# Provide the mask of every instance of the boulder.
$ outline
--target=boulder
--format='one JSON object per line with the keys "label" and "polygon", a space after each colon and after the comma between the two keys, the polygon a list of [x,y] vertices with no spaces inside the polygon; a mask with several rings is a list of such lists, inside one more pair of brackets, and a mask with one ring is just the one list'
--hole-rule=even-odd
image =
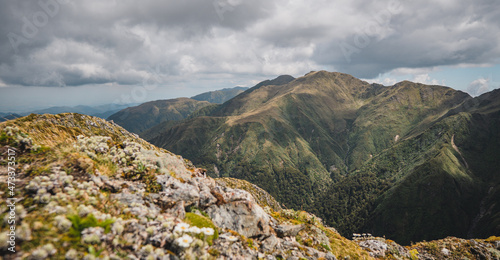
{"label": "boulder", "polygon": [[205,210],[216,225],[223,228],[229,228],[247,237],[270,236],[272,229],[269,224],[270,223],[269,216],[257,203],[255,203],[250,194],[241,190],[234,190],[235,192],[230,191],[225,193],[227,197],[226,201],[227,203],[219,205],[212,205]]}
{"label": "boulder", "polygon": [[303,225],[288,225],[284,224],[282,225],[278,225],[275,229],[276,232],[278,236],[282,238],[285,237],[295,237],[299,232],[305,228],[305,226]]}

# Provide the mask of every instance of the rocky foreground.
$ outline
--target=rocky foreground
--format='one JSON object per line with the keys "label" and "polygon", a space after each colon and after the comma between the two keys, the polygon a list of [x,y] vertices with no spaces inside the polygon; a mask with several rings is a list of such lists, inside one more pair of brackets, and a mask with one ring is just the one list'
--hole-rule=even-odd
{"label": "rocky foreground", "polygon": [[377,258],[400,259],[500,259],[500,238],[494,237],[485,240],[449,238],[437,241],[423,242],[404,247],[392,241],[364,234],[356,235],[353,240],[345,239],[333,228],[323,225],[321,219],[307,212],[284,209],[267,193],[253,184],[235,179],[213,179],[181,157],[150,145],[116,125],[97,118],[74,114],[62,114],[57,116],[35,115],[0,123],[0,191],[2,195],[0,237],[0,254],[5,259],[275,259],[366,259]]}

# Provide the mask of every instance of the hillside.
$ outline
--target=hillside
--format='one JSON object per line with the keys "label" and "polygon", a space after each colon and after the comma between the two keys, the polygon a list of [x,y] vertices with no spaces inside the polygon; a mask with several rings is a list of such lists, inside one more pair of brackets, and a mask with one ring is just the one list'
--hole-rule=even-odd
{"label": "hillside", "polygon": [[[368,231],[406,244],[412,241],[437,239],[452,235],[463,237],[493,235],[500,226],[495,220],[491,225],[482,220],[488,210],[480,205],[492,199],[499,184],[496,178],[499,169],[495,163],[486,159],[500,154],[487,139],[494,138],[499,129],[496,116],[498,112],[495,93],[490,93],[474,99],[467,94],[444,86],[430,86],[406,81],[390,86],[370,84],[346,74],[320,71],[309,73],[303,77],[275,85],[263,82],[221,105],[172,127],[160,129],[150,141],[154,144],[191,159],[196,164],[207,169],[211,176],[232,177],[249,181],[263,188],[288,207],[309,210],[324,218],[327,223],[338,228],[344,235]],[[487,156],[481,156],[477,147],[472,152],[466,149],[478,140],[488,148]],[[491,211],[488,216],[495,216],[500,211]],[[486,196],[486,191],[491,188],[492,195]],[[477,161],[477,166],[471,165],[470,160]]]}
{"label": "hillside", "polygon": [[0,113],[0,122],[2,122],[13,119],[21,117],[20,115],[13,113]]}
{"label": "hillside", "polygon": [[[443,240],[418,243],[410,247],[403,247],[390,240],[365,234],[350,240],[343,237],[334,229],[323,224],[320,218],[304,211],[281,209],[270,195],[256,186],[241,180],[231,179],[214,179],[204,176],[203,171],[181,157],[153,146],[118,126],[98,118],[78,114],[34,115],[0,123],[0,140],[2,159],[0,166],[1,189],[3,198],[15,198],[15,207],[3,207],[0,212],[0,218],[13,220],[0,226],[0,254],[6,259],[255,259],[366,259],[381,258],[414,259],[418,256],[428,259],[463,258],[473,259],[498,258],[499,238],[493,237],[486,240],[464,240],[451,237]],[[15,187],[7,182],[7,176],[15,176]],[[9,162],[15,162],[15,169],[9,169]]]}
{"label": "hillside", "polygon": [[221,104],[229,100],[248,89],[249,88],[243,87],[236,87],[232,88],[226,88],[219,90],[211,91],[199,94],[195,96],[194,96],[190,98],[196,100],[201,101],[207,101],[211,103],[220,104]]}
{"label": "hillside", "polygon": [[148,129],[164,122],[172,122],[181,120],[187,117],[195,111],[206,106],[210,105],[210,103],[206,101],[199,101],[187,98],[176,98],[178,99],[160,100],[147,102],[137,106],[124,109],[108,117],[108,120],[112,120],[129,131],[139,134]]}

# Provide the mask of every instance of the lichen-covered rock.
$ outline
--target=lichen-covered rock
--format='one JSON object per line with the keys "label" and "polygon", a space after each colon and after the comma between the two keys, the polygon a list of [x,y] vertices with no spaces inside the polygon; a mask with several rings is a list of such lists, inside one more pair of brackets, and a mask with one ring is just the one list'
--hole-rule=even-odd
{"label": "lichen-covered rock", "polygon": [[[251,200],[248,193],[240,190],[234,190],[234,192],[230,191],[225,193],[227,197],[226,201],[231,201],[221,205],[213,205],[207,208],[206,210],[208,214],[217,226],[233,230],[247,237],[268,236],[271,234],[270,219],[269,215],[257,204]],[[230,196],[234,193],[234,197]]]}
{"label": "lichen-covered rock", "polygon": [[369,252],[370,256],[375,257],[384,257],[386,252],[388,248],[388,246],[385,242],[373,239],[367,239],[369,240],[364,240],[359,242],[358,244]]}
{"label": "lichen-covered rock", "polygon": [[282,225],[278,225],[275,229],[276,232],[278,236],[282,238],[285,237],[292,237],[296,236],[299,232],[305,228],[305,226],[303,225],[288,225],[284,224]]}

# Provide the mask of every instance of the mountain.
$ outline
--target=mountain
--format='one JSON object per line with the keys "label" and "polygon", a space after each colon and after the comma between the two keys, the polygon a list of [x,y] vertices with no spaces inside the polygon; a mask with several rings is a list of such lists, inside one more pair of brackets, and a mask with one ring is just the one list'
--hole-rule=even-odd
{"label": "mountain", "polygon": [[[424,130],[410,133],[388,149],[384,150],[363,166],[344,179],[333,185],[315,206],[320,207],[321,215],[330,220],[329,224],[339,223],[339,228],[348,232],[359,228],[376,234],[385,233],[405,244],[421,239],[428,240],[446,236],[473,237],[488,236],[500,232],[499,209],[496,204],[499,198],[498,190],[500,186],[498,156],[500,152],[498,146],[500,139],[499,131],[500,127],[500,91],[496,90],[473,99],[468,98],[460,105],[450,110]],[[353,199],[344,197],[353,191],[357,191]],[[336,209],[340,214],[332,214]]]}
{"label": "mountain", "polygon": [[0,122],[4,122],[5,121],[10,120],[21,117],[21,115],[13,113],[0,113]]}
{"label": "mountain", "polygon": [[0,227],[0,253],[4,259],[217,259],[378,259],[444,259],[448,258],[493,259],[500,255],[498,238],[467,240],[451,237],[441,240],[420,243],[407,247],[402,247],[393,241],[367,234],[357,235],[351,240],[344,238],[333,228],[324,225],[321,219],[307,212],[284,209],[264,190],[243,180],[227,178],[213,179],[204,175],[204,171],[181,157],[163,149],[153,146],[117,125],[102,119],[85,115],[67,113],[56,115],[32,115],[0,123],[0,148],[2,160],[0,166],[0,188],[8,199],[0,214],[5,221]]}
{"label": "mountain", "polygon": [[219,90],[202,93],[192,97],[190,98],[192,99],[200,101],[207,101],[211,103],[221,104],[234,97],[248,89],[247,87],[236,87],[232,88],[226,88]]}
{"label": "mountain", "polygon": [[175,99],[151,101],[137,106],[124,109],[108,117],[108,120],[112,120],[129,131],[136,133],[140,133],[154,126],[164,122],[174,123],[187,117],[196,110],[210,105],[210,103],[206,101],[199,101],[187,98],[179,98]]}
{"label": "mountain", "polygon": [[324,218],[327,224],[337,227],[345,237],[354,232],[369,232],[407,244],[413,241],[438,239],[451,235],[463,237],[486,237],[498,233],[500,222],[494,217],[500,212],[493,203],[499,189],[498,166],[494,160],[500,153],[497,149],[499,99],[495,91],[473,99],[466,93],[443,86],[432,86],[406,81],[390,86],[370,84],[346,74],[318,71],[290,81],[279,82],[265,81],[224,103],[174,126],[158,129],[149,142],[189,158],[196,164],[207,169],[209,175],[243,179],[260,186],[287,207],[306,209]]}
{"label": "mountain", "polygon": [[49,114],[72,113],[76,113],[83,114],[100,117],[104,119],[117,112],[121,110],[134,105],[135,104],[105,104],[107,105],[91,106],[86,106],[82,105],[70,107],[68,106],[57,106],[25,113],[25,115],[33,113],[36,114]]}

